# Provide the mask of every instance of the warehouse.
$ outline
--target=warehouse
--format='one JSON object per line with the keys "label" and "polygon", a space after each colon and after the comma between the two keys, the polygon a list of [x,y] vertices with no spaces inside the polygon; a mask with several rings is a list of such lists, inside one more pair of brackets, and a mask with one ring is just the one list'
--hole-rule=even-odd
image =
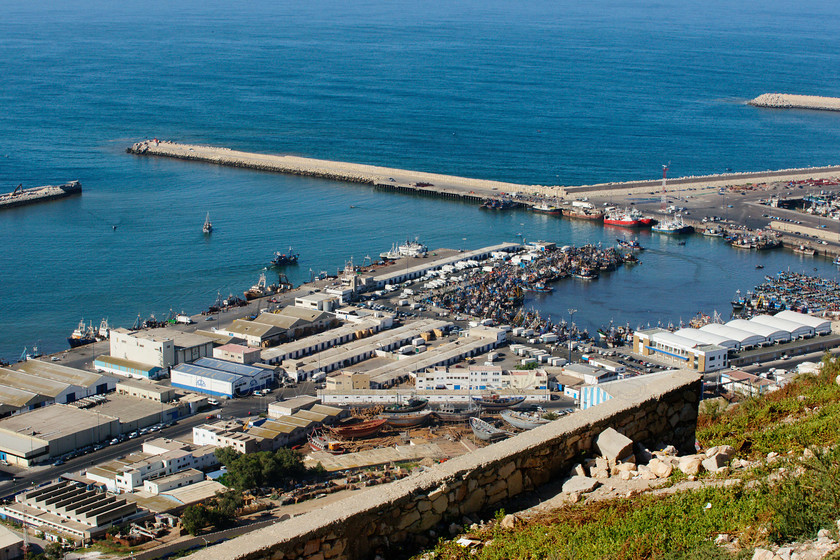
{"label": "warehouse", "polygon": [[773,344],[779,342],[787,342],[792,339],[789,331],[743,319],[736,319],[726,323],[726,325],[759,335],[764,337],[769,343]]}
{"label": "warehouse", "polygon": [[20,390],[32,392],[45,397],[52,401],[64,404],[77,400],[78,396],[82,392],[81,387],[73,386],[69,384],[50,380],[27,374],[23,372],[0,368],[0,385]]}
{"label": "warehouse", "polygon": [[747,349],[762,346],[768,342],[764,336],[749,332],[722,324],[712,323],[699,328],[700,332],[706,332],[729,338],[738,341],[740,349]]}
{"label": "warehouse", "polygon": [[768,315],[756,315],[748,321],[760,324],[783,330],[789,333],[792,339],[809,338],[815,336],[814,328],[807,325]]}
{"label": "warehouse", "polygon": [[654,355],[681,367],[692,369],[703,372],[713,371],[728,367],[728,348],[712,344],[700,344],[692,340],[679,336],[660,328],[635,331],[633,338],[633,346],[634,352],[643,356],[650,356]]}
{"label": "warehouse", "polygon": [[817,335],[826,335],[831,333],[831,321],[809,315],[788,310],[784,310],[776,314],[775,317],[796,323],[806,325],[812,327]]}
{"label": "warehouse", "polygon": [[345,325],[297,340],[286,343],[270,348],[261,351],[261,360],[266,363],[277,364],[287,359],[295,359],[358,339],[371,335],[380,330],[380,321],[365,320],[358,323]]}
{"label": "warehouse", "polygon": [[674,334],[701,344],[715,344],[735,351],[739,350],[741,346],[739,340],[733,338],[694,328],[684,328],[676,331]]}
{"label": "warehouse", "polygon": [[96,358],[94,362],[94,366],[97,371],[114,374],[130,378],[145,379],[157,379],[163,376],[163,370],[158,366],[143,363],[114,356],[103,355]]}
{"label": "warehouse", "polygon": [[0,385],[0,417],[3,417],[37,408],[53,401],[50,398],[25,390]]}
{"label": "warehouse", "polygon": [[65,383],[80,388],[80,392],[76,395],[76,399],[88,396],[105,393],[114,390],[117,382],[117,378],[77,369],[39,360],[28,360],[19,365],[19,370],[31,375],[61,383]]}
{"label": "warehouse", "polygon": [[248,394],[252,391],[266,388],[272,385],[274,380],[274,370],[228,362],[212,358],[203,358],[192,364],[180,364],[171,369],[171,386],[216,396],[231,398]]}

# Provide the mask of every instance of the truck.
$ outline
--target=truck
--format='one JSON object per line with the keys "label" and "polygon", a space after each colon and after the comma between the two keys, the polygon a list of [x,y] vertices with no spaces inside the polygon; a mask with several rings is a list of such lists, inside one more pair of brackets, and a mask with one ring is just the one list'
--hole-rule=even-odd
{"label": "truck", "polygon": [[183,314],[178,314],[175,319],[176,323],[183,324],[193,324],[193,321],[190,316]]}

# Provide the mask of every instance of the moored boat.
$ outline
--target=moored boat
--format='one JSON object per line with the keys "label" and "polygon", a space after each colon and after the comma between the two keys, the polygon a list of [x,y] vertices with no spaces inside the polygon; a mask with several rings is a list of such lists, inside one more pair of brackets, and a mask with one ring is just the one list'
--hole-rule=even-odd
{"label": "moored boat", "polygon": [[652,231],[659,233],[676,235],[677,234],[689,233],[693,230],[692,226],[685,224],[681,215],[677,214],[673,219],[664,221],[657,224],[652,227]]}
{"label": "moored boat", "polygon": [[512,397],[501,397],[497,395],[491,395],[486,397],[473,397],[473,402],[485,409],[490,410],[499,410],[515,406],[524,402],[525,398],[524,396]]}
{"label": "moored boat", "polygon": [[293,265],[298,263],[299,254],[294,252],[290,246],[288,253],[278,252],[280,251],[275,252],[273,257],[271,261],[271,266],[278,266]]}
{"label": "moored boat", "polygon": [[72,349],[74,348],[96,342],[96,335],[92,326],[89,327],[85,325],[84,319],[82,319],[77,327],[67,339],[68,343]]}
{"label": "moored boat", "polygon": [[308,439],[310,448],[315,451],[323,451],[335,455],[339,455],[346,452],[339,441],[329,438],[321,430],[313,430],[313,432],[309,434]]}
{"label": "moored boat", "polygon": [[465,422],[469,420],[470,417],[480,415],[481,407],[471,403],[467,409],[459,410],[454,407],[450,402],[442,405],[434,412],[435,417],[442,422],[449,423]]}
{"label": "moored boat", "polygon": [[794,253],[807,256],[811,256],[815,255],[816,251],[813,247],[810,247],[803,244],[794,247],[793,250]]}
{"label": "moored boat", "polygon": [[394,414],[390,414],[384,417],[387,424],[390,426],[398,428],[417,427],[424,425],[434,414],[433,411],[428,410],[424,411]]}
{"label": "moored boat", "polygon": [[546,203],[542,203],[537,205],[532,206],[531,209],[536,212],[545,214],[558,215],[562,213],[561,209],[555,206]]}
{"label": "moored boat", "polygon": [[627,212],[617,210],[607,213],[604,217],[604,224],[609,225],[632,228],[642,226],[641,221]]}
{"label": "moored boat", "polygon": [[591,208],[575,207],[570,208],[564,208],[562,211],[564,216],[574,219],[583,219],[595,221],[603,220],[604,216],[603,212]]}
{"label": "moored boat", "polygon": [[470,420],[470,426],[475,436],[479,439],[486,441],[493,442],[508,438],[513,435],[512,433],[499,429],[484,421],[476,417],[472,417]]}
{"label": "moored boat", "polygon": [[378,418],[342,426],[335,426],[329,428],[332,434],[344,438],[360,438],[372,436],[380,431],[387,421],[383,418]]}
{"label": "moored boat", "polygon": [[277,288],[276,286],[266,286],[266,277],[264,271],[260,276],[258,283],[253,286],[243,294],[248,301],[262,297],[271,295],[275,293]]}
{"label": "moored boat", "polygon": [[545,419],[539,414],[508,410],[502,410],[500,413],[502,419],[513,427],[524,430],[530,430],[542,425],[548,424],[550,420]]}

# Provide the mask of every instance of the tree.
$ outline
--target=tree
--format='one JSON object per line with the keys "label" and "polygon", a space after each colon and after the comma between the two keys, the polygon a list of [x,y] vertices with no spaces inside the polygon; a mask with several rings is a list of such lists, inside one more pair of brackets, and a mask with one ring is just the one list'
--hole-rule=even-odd
{"label": "tree", "polygon": [[188,506],[183,512],[181,516],[181,523],[183,528],[192,535],[196,535],[203,528],[211,524],[211,514],[207,507],[202,504],[192,506]]}
{"label": "tree", "polygon": [[225,447],[221,448],[214,449],[214,454],[221,464],[228,467],[237,459],[243,454],[231,447]]}

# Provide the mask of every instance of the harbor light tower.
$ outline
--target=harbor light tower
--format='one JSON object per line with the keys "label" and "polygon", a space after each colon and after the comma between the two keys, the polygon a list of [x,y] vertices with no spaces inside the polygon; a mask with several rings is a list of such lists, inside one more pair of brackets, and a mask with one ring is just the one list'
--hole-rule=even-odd
{"label": "harbor light tower", "polygon": [[662,183],[661,204],[661,211],[665,212],[666,206],[666,175],[670,165],[670,161],[667,165],[662,165],[663,172],[662,173]]}

